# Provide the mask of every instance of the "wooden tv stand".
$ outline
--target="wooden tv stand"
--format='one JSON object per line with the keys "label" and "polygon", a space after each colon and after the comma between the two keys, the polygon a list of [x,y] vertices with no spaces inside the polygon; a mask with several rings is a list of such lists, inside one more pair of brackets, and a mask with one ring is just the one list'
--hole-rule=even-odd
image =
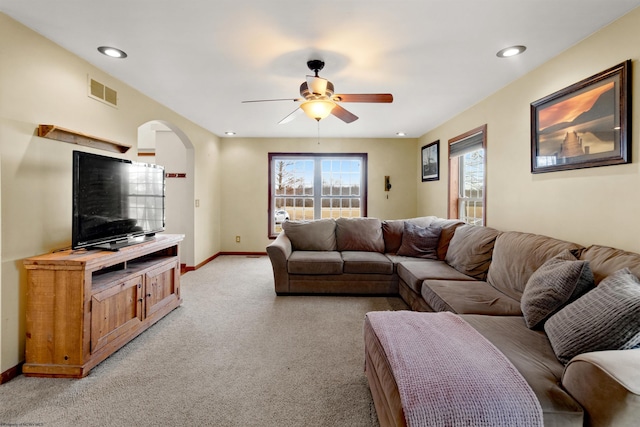
{"label": "wooden tv stand", "polygon": [[87,375],[92,368],[181,304],[180,280],[179,244],[184,235],[156,235],[155,239],[115,251],[87,250],[69,250],[46,254],[24,260],[28,275],[26,318],[26,360],[22,368],[25,375],[32,376],[81,378]]}

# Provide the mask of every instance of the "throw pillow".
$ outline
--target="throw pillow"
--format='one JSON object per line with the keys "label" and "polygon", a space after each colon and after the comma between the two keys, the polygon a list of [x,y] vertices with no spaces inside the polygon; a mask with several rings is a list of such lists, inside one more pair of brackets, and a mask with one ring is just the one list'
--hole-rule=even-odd
{"label": "throw pillow", "polygon": [[336,251],[336,245],[335,231],[336,225],[335,220],[331,219],[321,219],[310,221],[286,221],[282,223],[282,227],[285,233],[290,240],[294,250],[325,251]]}
{"label": "throw pillow", "polygon": [[640,281],[627,267],[607,277],[595,288],[565,307],[549,318],[544,327],[552,347],[558,359],[565,364],[576,355],[586,352],[608,350],[620,350],[640,347]]}
{"label": "throw pillow", "polygon": [[531,275],[524,290],[521,300],[521,309],[527,326],[532,329],[543,325],[546,320],[565,305],[573,301],[594,287],[594,277],[588,261],[580,261],[566,248],[559,254],[548,260]]}
{"label": "throw pillow", "polygon": [[401,246],[398,250],[397,255],[429,259],[438,259],[437,254],[438,243],[442,228],[437,226],[421,227],[405,220]]}

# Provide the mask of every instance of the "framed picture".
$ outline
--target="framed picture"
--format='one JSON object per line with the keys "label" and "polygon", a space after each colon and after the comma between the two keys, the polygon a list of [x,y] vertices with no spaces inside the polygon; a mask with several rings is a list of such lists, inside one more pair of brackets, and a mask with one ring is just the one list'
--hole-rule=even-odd
{"label": "framed picture", "polygon": [[440,153],[439,146],[439,140],[422,147],[421,152],[422,178],[422,182],[439,180],[439,157]]}
{"label": "framed picture", "polygon": [[538,173],[627,163],[631,162],[631,129],[630,75],[631,61],[629,60],[532,103],[531,108],[531,173]]}

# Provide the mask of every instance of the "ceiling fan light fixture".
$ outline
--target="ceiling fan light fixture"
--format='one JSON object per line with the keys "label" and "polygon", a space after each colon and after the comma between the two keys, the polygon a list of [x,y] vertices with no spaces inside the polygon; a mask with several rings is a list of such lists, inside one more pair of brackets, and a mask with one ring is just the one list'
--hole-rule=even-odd
{"label": "ceiling fan light fixture", "polygon": [[520,45],[515,45],[517,46],[512,46],[502,49],[496,53],[496,56],[500,58],[505,58],[512,57],[518,55],[522,53],[526,50],[526,46]]}
{"label": "ceiling fan light fixture", "polygon": [[333,101],[327,100],[319,99],[321,100],[315,100],[307,101],[301,104],[300,107],[305,113],[309,117],[318,121],[327,117],[331,112],[336,105]]}

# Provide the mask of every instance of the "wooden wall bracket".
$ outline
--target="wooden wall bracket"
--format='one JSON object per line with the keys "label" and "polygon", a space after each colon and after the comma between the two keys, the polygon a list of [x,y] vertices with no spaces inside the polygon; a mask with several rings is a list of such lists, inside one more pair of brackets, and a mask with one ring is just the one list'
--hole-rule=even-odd
{"label": "wooden wall bracket", "polygon": [[125,153],[132,147],[126,144],[120,143],[74,131],[54,125],[40,124],[38,127],[37,132],[37,136],[74,144],[81,145],[118,153]]}

